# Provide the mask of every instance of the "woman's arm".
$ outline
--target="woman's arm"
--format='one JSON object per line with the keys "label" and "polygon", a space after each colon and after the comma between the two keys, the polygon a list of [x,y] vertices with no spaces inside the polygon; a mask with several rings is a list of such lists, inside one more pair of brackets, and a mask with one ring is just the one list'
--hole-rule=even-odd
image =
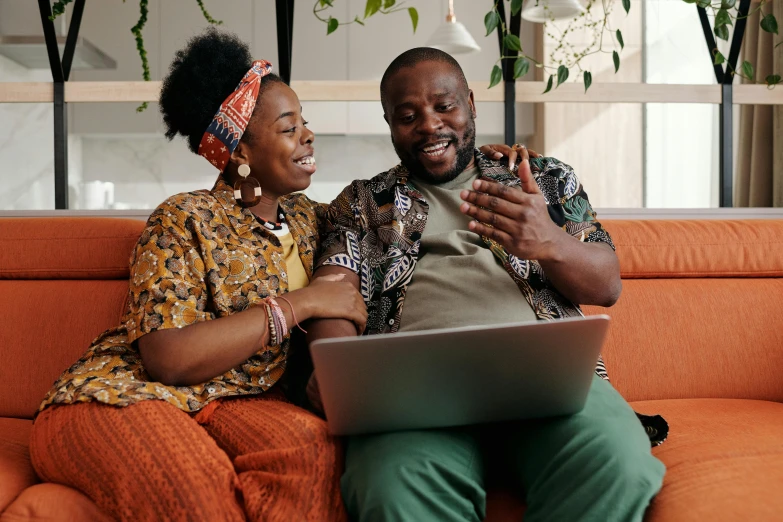
{"label": "woman's arm", "polygon": [[[145,368],[152,378],[166,385],[185,386],[206,382],[242,363],[269,343],[268,318],[264,306],[255,306],[238,313],[210,321],[201,322],[182,328],[160,330],[149,333],[138,339],[138,346]],[[341,276],[331,276],[317,279],[308,287],[285,294],[290,304],[278,299],[288,325],[295,326],[294,311],[299,322],[314,318],[333,318],[344,319],[358,325],[363,329],[366,321],[366,308],[360,294],[351,283],[343,282]]]}

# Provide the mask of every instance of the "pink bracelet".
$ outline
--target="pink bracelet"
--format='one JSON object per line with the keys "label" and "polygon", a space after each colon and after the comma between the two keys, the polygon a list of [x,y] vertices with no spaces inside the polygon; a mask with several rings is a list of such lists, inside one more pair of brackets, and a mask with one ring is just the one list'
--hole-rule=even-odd
{"label": "pink bracelet", "polygon": [[282,309],[273,296],[264,300],[269,306],[272,313],[273,322],[274,322],[277,335],[276,341],[278,341],[272,345],[278,345],[282,343],[283,339],[288,333],[287,323]]}
{"label": "pink bracelet", "polygon": [[301,327],[297,318],[295,314],[295,312],[294,308],[288,299],[281,295],[280,294],[279,298],[286,302],[289,306],[291,310],[293,319],[294,319],[295,325],[300,330],[304,333],[307,333],[307,331]]}

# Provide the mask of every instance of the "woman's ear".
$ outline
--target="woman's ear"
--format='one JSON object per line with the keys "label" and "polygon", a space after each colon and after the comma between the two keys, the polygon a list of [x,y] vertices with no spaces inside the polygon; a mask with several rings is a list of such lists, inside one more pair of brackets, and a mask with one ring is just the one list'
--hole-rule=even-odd
{"label": "woman's ear", "polygon": [[250,157],[250,148],[247,144],[242,141],[240,142],[230,157],[230,162],[236,165],[245,164],[251,164]]}

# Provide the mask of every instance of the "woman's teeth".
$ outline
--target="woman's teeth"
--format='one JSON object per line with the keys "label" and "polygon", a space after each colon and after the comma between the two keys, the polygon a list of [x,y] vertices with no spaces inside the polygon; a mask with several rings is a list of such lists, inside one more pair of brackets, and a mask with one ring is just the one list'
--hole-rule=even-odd
{"label": "woman's teeth", "polygon": [[315,164],[315,160],[313,156],[308,156],[294,162],[297,164],[300,165],[311,165]]}
{"label": "woman's teeth", "polygon": [[436,157],[442,155],[445,151],[449,143],[447,142],[439,142],[439,143],[429,146],[423,148],[422,151],[427,155],[431,157]]}

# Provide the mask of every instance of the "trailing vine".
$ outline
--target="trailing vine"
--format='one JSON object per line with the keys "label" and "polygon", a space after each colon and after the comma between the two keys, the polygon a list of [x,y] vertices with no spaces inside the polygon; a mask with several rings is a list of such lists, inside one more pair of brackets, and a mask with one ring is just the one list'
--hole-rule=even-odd
{"label": "trailing vine", "polygon": [[[138,53],[141,61],[142,71],[142,76],[145,81],[150,81],[151,77],[148,57],[144,41],[142,32],[147,22],[149,13],[148,6],[148,0],[139,0],[139,11],[140,15],[136,24],[131,28],[131,32],[134,36]],[[49,20],[54,20],[65,12],[66,6],[74,1],[72,0],[57,0],[52,6],[52,15]],[[214,25],[220,25],[224,22],[215,19],[211,16],[204,5],[203,0],[195,0],[207,22]],[[143,102],[136,110],[141,113],[149,106],[148,102]]]}
{"label": "trailing vine", "polygon": [[[358,15],[348,22],[339,22],[339,20],[331,16],[324,18],[319,14],[333,7],[334,0],[315,0],[315,4],[313,8],[313,13],[316,18],[327,25],[327,35],[337,30],[340,25],[349,25],[355,23],[364,26],[364,20],[378,13],[385,15],[405,10],[404,1],[397,3],[396,0],[367,0],[363,19],[360,19]],[[412,23],[414,33],[416,32],[419,17],[418,12],[414,7],[408,7],[407,10]]]}
{"label": "trailing vine", "polygon": [[[611,54],[615,72],[619,71],[621,59],[616,49],[608,50],[603,47],[609,42],[618,44],[621,52],[624,47],[623,35],[619,29],[613,30],[608,21],[616,0],[587,0],[584,12],[568,21],[563,29],[551,15],[545,25],[546,36],[555,41],[556,45],[548,56],[548,64],[540,62],[523,50],[518,36],[511,33],[498,13],[498,0],[484,18],[487,35],[498,29],[502,33],[503,49],[490,74],[490,88],[502,81],[502,71],[500,64],[503,59],[515,59],[512,78],[516,79],[528,74],[531,63],[549,73],[545,93],[565,82],[574,68],[582,78],[586,92],[592,84],[591,71],[582,69],[581,62],[585,57],[598,53]],[[729,41],[729,28],[739,19],[748,17],[762,10],[770,0],[759,0],[745,17],[740,16],[738,0],[681,0],[704,8],[710,12],[714,21],[713,32],[717,38]],[[772,86],[781,83],[781,74],[769,74],[760,82],[756,77],[754,66],[749,60],[744,60],[737,70],[731,69],[726,73],[739,76],[751,81]],[[760,29],[779,36],[778,22],[772,13],[761,17]],[[568,35],[580,31],[591,33],[593,38],[581,49],[569,42]],[[519,13],[522,7],[523,0],[504,0],[509,3],[512,15]],[[717,48],[711,50],[714,64],[728,64],[725,58]],[[631,0],[620,0],[627,15],[631,7]],[[536,0],[547,10],[549,0]],[[514,50],[518,54],[507,54]]]}

